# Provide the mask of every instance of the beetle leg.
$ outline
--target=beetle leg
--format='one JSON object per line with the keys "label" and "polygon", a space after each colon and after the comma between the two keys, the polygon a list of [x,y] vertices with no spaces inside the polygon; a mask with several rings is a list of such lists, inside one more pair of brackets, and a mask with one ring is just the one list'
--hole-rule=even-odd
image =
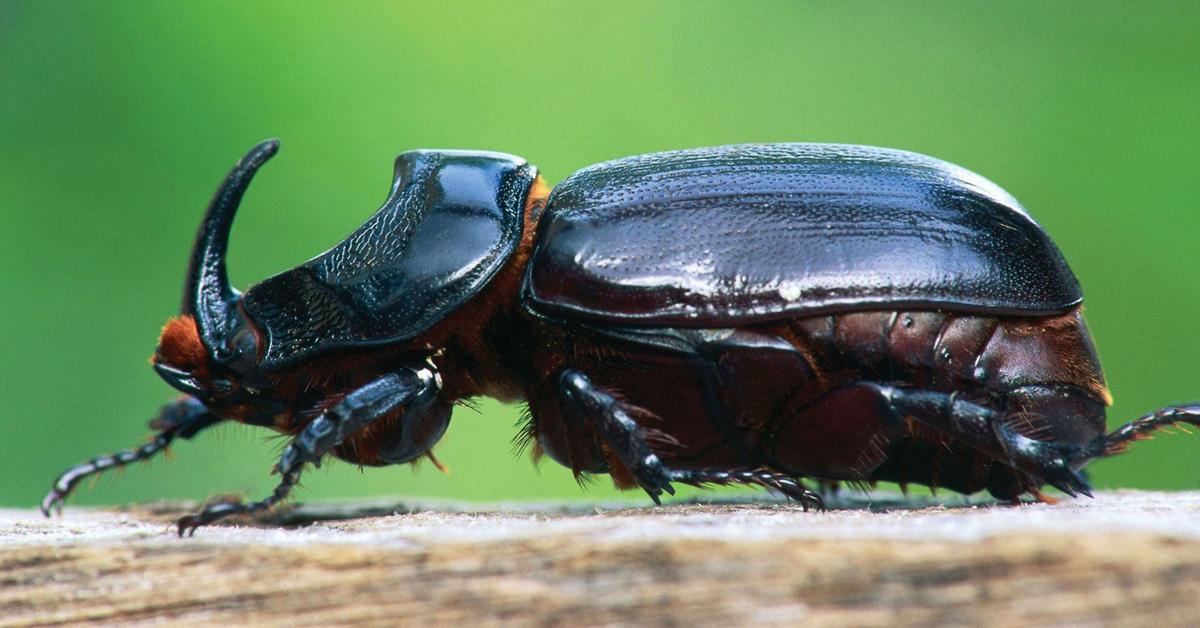
{"label": "beetle leg", "polygon": [[124,466],[137,461],[149,459],[167,447],[177,437],[189,439],[202,430],[223,420],[210,412],[201,402],[191,397],[183,397],[164,406],[150,426],[159,430],[151,441],[139,447],[97,457],[72,467],[64,472],[56,479],[50,492],[46,495],[41,504],[41,511],[48,517],[54,509],[61,513],[63,503],[73,490],[83,479],[113,468]]}
{"label": "beetle leg", "polygon": [[1200,426],[1200,404],[1187,405],[1162,408],[1126,424],[1101,438],[1103,439],[1103,453],[1100,455],[1105,457],[1125,452],[1131,442],[1149,437],[1149,433],[1180,423],[1186,423],[1196,426]]}
{"label": "beetle leg", "polygon": [[806,512],[810,507],[820,511],[825,509],[823,498],[818,494],[806,488],[797,478],[781,473],[765,469],[747,470],[670,470],[671,480],[699,487],[709,484],[723,485],[736,484],[748,484],[761,486],[778,492],[789,499],[799,502]]}
{"label": "beetle leg", "polygon": [[665,351],[679,355],[691,362],[702,380],[700,387],[706,417],[732,448],[740,465],[747,468],[755,459],[746,443],[742,434],[717,392],[724,386],[721,362],[725,356],[770,351],[779,354],[789,354],[791,360],[808,365],[808,361],[794,344],[775,334],[739,329],[645,328],[604,326],[586,326],[592,332],[655,351]]}
{"label": "beetle leg", "polygon": [[678,470],[669,468],[649,447],[640,428],[624,404],[610,393],[595,385],[578,370],[567,368],[559,376],[560,389],[566,405],[577,411],[597,429],[616,454],[621,463],[633,474],[639,484],[656,504],[661,504],[660,496],[664,492],[675,495],[671,482],[678,482],[698,486],[706,484],[753,484],[775,490],[801,503],[805,509],[812,507],[823,509],[821,497],[801,485],[795,478],[769,470],[733,469],[723,470]]}
{"label": "beetle leg", "polygon": [[213,504],[196,514],[183,517],[177,521],[179,535],[191,534],[199,527],[233,514],[250,514],[270,509],[288,496],[293,487],[297,484],[305,464],[313,463],[319,466],[321,459],[346,438],[376,420],[402,407],[406,407],[406,418],[415,417],[429,408],[441,388],[437,375],[428,367],[410,367],[381,377],[351,392],[335,405],[312,421],[284,450],[276,467],[282,478],[272,494],[260,501],[247,503],[237,502],[225,502]]}
{"label": "beetle leg", "polygon": [[1087,480],[1077,469],[1085,462],[1103,451],[1103,437],[1086,445],[1033,439],[1018,433],[1005,424],[994,410],[959,398],[954,394],[924,390],[898,388],[866,382],[863,384],[874,388],[891,410],[899,416],[907,416],[950,434],[1015,469],[1051,485],[1073,497],[1078,493],[1091,496],[1091,487]]}

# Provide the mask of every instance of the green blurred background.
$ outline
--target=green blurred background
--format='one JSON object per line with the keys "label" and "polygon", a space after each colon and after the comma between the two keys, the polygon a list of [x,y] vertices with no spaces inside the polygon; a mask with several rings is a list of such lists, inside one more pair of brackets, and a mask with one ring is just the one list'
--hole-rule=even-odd
{"label": "green blurred background", "polygon": [[[874,144],[927,153],[979,171],[1016,195],[1055,238],[1086,289],[1089,320],[1116,396],[1112,425],[1162,404],[1200,397],[1196,243],[1200,225],[1200,3],[1135,6],[1125,2],[893,3],[621,3],[439,2],[433,3],[23,2],[0,2],[0,331],[4,356],[0,366],[0,504],[31,507],[62,468],[95,454],[139,443],[157,406],[173,394],[146,365],[162,323],[177,311],[187,254],[203,207],[227,169],[254,141],[282,137],[282,154],[255,180],[234,230],[230,262],[234,283],[244,286],[325,250],[366,218],[386,195],[393,155],[415,147],[485,148],[525,155],[552,183],[593,162],[649,151],[739,142],[814,141]],[[411,494],[477,500],[612,497],[607,480],[582,489],[550,460],[538,470],[510,450],[518,409],[488,402],[480,415],[461,409],[437,452],[453,473],[404,466],[363,471],[339,462],[307,475],[301,499]],[[281,442],[252,427],[229,426],[176,446],[173,463],[159,460],[79,493],[74,503],[108,503],[233,492],[264,495],[274,484],[267,474]],[[1200,437],[1164,436],[1090,469],[1101,487],[1200,488]]]}

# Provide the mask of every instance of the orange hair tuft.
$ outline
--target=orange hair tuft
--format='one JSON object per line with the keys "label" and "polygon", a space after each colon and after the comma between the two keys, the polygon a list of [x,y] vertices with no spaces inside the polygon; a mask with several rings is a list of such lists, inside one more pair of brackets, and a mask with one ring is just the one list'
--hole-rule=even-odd
{"label": "orange hair tuft", "polygon": [[206,350],[200,338],[197,326],[191,316],[183,315],[169,319],[162,330],[157,351],[151,361],[164,364],[199,375],[207,371],[208,357]]}

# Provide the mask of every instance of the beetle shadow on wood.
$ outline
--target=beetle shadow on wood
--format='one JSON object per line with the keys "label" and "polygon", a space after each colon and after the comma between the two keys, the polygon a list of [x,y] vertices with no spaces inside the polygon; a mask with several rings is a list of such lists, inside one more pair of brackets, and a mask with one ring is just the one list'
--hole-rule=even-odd
{"label": "beetle shadow on wood", "polygon": [[[236,517],[215,525],[244,526],[293,529],[322,523],[361,520],[398,515],[423,513],[484,514],[506,513],[528,515],[533,514],[554,517],[587,516],[665,515],[670,516],[738,511],[747,513],[801,510],[801,505],[773,495],[748,493],[737,494],[699,495],[670,501],[660,506],[629,501],[565,502],[506,502],[476,503],[429,499],[394,500],[388,499],[299,503],[286,505],[256,517]],[[845,491],[825,497],[826,510],[845,510],[878,513],[921,510],[930,508],[957,509],[984,507],[1007,507],[1013,504],[979,496],[948,495],[944,496],[906,495],[890,491],[879,491],[867,494]],[[121,510],[149,518],[172,522],[182,513],[192,511],[202,504],[191,501],[160,501],[128,506]],[[808,516],[821,517],[821,512],[810,511]]]}

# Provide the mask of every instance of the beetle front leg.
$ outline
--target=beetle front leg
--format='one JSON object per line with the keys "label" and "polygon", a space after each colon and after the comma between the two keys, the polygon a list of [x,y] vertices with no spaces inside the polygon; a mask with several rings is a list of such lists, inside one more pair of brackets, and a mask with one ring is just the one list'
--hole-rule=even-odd
{"label": "beetle front leg", "polygon": [[321,459],[349,436],[380,418],[402,408],[406,409],[405,420],[410,420],[427,410],[439,392],[440,386],[436,374],[428,367],[410,367],[383,376],[351,392],[335,405],[312,421],[284,450],[276,467],[282,479],[271,495],[260,501],[248,503],[228,502],[213,504],[196,514],[183,517],[177,522],[179,535],[192,534],[197,528],[233,514],[249,514],[268,510],[287,497],[298,481],[305,464],[312,463],[319,466]]}
{"label": "beetle front leg", "polygon": [[671,481],[697,486],[709,484],[751,484],[775,490],[809,508],[823,509],[823,503],[819,495],[806,489],[793,477],[766,469],[671,469],[649,447],[640,428],[626,404],[604,389],[595,385],[578,370],[568,368],[559,375],[559,384],[564,403],[597,429],[621,462],[656,504],[661,504],[661,493],[675,494]]}
{"label": "beetle front leg", "polygon": [[201,402],[191,397],[183,397],[164,406],[151,424],[151,428],[159,430],[151,441],[139,447],[112,454],[99,456],[70,468],[61,474],[55,481],[51,490],[42,501],[40,508],[44,515],[49,516],[53,510],[61,511],[63,503],[76,486],[84,479],[110,469],[121,467],[142,460],[147,460],[168,447],[176,437],[189,439],[202,430],[224,420],[210,412]]}

